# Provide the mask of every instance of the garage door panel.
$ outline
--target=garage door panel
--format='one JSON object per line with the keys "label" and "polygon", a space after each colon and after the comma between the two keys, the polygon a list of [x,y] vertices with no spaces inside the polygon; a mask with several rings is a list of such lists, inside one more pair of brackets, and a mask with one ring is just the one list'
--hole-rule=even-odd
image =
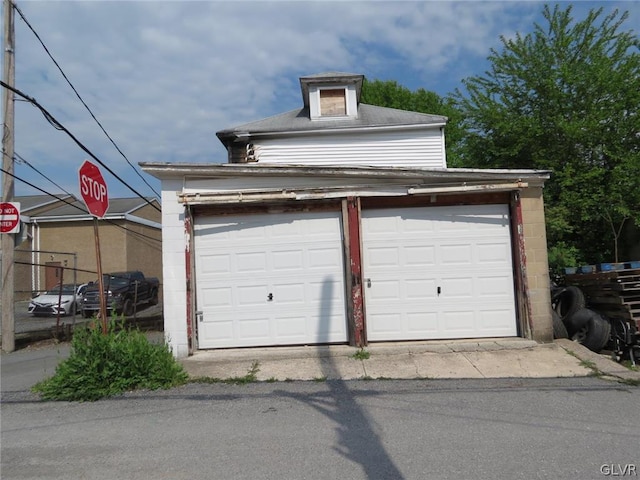
{"label": "garage door panel", "polygon": [[271,302],[275,302],[279,306],[305,305],[306,301],[305,289],[303,285],[297,282],[293,282],[289,283],[273,283],[272,294],[272,298]]}
{"label": "garage door panel", "polygon": [[468,337],[470,338],[476,336],[476,320],[477,316],[475,310],[472,308],[460,308],[458,309],[452,308],[442,312],[440,316],[442,320],[441,327],[446,336],[462,338]]}
{"label": "garage door panel", "polygon": [[460,277],[442,278],[440,282],[438,282],[440,287],[440,296],[441,303],[445,303],[449,301],[471,300],[476,296],[474,291],[476,282],[475,282],[473,277],[465,276],[467,277]]}
{"label": "garage door panel", "polygon": [[386,280],[378,279],[367,289],[371,292],[372,301],[383,302],[389,299],[397,299],[401,294],[401,283],[399,279],[390,279]]}
{"label": "garage door panel", "polygon": [[436,281],[432,279],[420,279],[408,279],[403,282],[405,287],[401,290],[404,292],[404,298],[408,300],[427,300],[430,298],[435,298],[437,291]]}
{"label": "garage door panel", "polygon": [[490,333],[493,332],[494,336],[508,335],[510,330],[505,327],[512,315],[511,309],[507,308],[501,309],[488,309],[482,310],[479,314],[479,318],[482,328]]}
{"label": "garage door panel", "polygon": [[399,260],[399,249],[394,247],[386,247],[388,246],[380,247],[373,246],[368,250],[367,254],[369,258],[368,264],[373,269],[377,267],[398,265]]}
{"label": "garage door panel", "polygon": [[280,338],[285,338],[290,341],[299,342],[308,337],[306,329],[307,323],[307,319],[303,316],[297,315],[295,316],[280,316],[275,321],[276,335]]}
{"label": "garage door panel", "polygon": [[369,210],[362,211],[364,293],[368,338],[372,340],[483,337],[517,335],[508,205],[483,205],[475,206],[428,207]]}
{"label": "garage door panel", "polygon": [[422,267],[435,265],[436,261],[436,249],[432,246],[426,247],[428,246],[419,245],[421,246],[407,246],[404,250],[404,257],[405,255],[404,263],[406,267]]}
{"label": "garage door panel", "polygon": [[342,251],[341,216],[339,212],[301,212],[269,215],[243,215],[223,217],[197,217],[195,223],[195,256],[197,295],[197,308],[202,311],[202,320],[197,323],[199,348],[206,348],[347,342],[345,307],[344,266]]}
{"label": "garage door panel", "polygon": [[261,317],[252,316],[248,318],[239,318],[236,323],[237,333],[240,337],[252,341],[266,339],[271,336],[271,323],[269,317],[265,316]]}
{"label": "garage door panel", "polygon": [[[265,272],[267,269],[267,260],[266,255],[262,252],[244,252],[240,253],[234,254],[231,255],[235,263],[235,271],[239,273],[252,273]],[[216,270],[216,273],[229,273],[228,271],[220,270]]]}
{"label": "garage door panel", "polygon": [[306,284],[307,297],[309,302],[314,304],[321,305],[326,309],[342,309],[344,296],[343,293],[343,284],[342,280],[334,277],[326,277],[319,281],[309,280]]}
{"label": "garage door panel", "polygon": [[444,244],[439,246],[438,251],[438,255],[439,263],[444,266],[465,265],[472,265],[473,261],[473,251],[471,246],[467,244]]}
{"label": "garage door panel", "polygon": [[367,313],[367,319],[371,321],[370,326],[368,329],[368,335],[370,340],[383,339],[393,340],[403,320],[401,315],[397,313],[383,311],[379,314],[373,313]]}
{"label": "garage door panel", "polygon": [[260,223],[254,222],[242,222],[237,225],[237,229],[230,231],[230,236],[235,238],[235,240],[242,241],[260,241],[265,238],[267,234],[265,226]]}
{"label": "garage door panel", "polygon": [[341,313],[332,314],[329,312],[323,314],[313,315],[309,318],[308,326],[310,326],[312,335],[317,338],[319,343],[328,343],[333,342],[336,336],[337,335],[341,334],[341,329],[340,325],[344,322],[344,315]]}
{"label": "garage door panel", "polygon": [[232,339],[235,337],[234,330],[234,325],[232,321],[221,321],[210,325],[200,338],[203,341],[211,341],[214,339],[222,346],[231,346]]}
{"label": "garage door panel", "polygon": [[208,276],[230,272],[231,268],[231,257],[227,254],[215,255],[207,255],[202,257],[202,276]]}
{"label": "garage door panel", "polygon": [[436,312],[428,311],[417,311],[419,312],[414,312],[407,315],[407,327],[408,331],[413,333],[416,336],[426,339],[432,339],[437,338],[438,332],[438,316]]}
{"label": "garage door panel", "polygon": [[477,243],[477,261],[479,265],[487,266],[493,263],[497,263],[501,265],[506,262],[510,262],[511,256],[511,248],[509,243],[503,242],[497,242],[493,243]]}
{"label": "garage door panel", "polygon": [[479,275],[477,284],[478,288],[478,294],[480,299],[493,300],[500,298],[510,301],[512,297],[513,284],[511,278],[507,276],[497,276]]}
{"label": "garage door panel", "polygon": [[304,255],[302,249],[298,248],[294,248],[286,250],[274,250],[271,254],[271,259],[273,263],[272,268],[274,275],[278,275],[282,272],[300,271],[304,271]]}
{"label": "garage door panel", "polygon": [[202,302],[204,306],[211,307],[215,307],[219,308],[224,307],[231,307],[233,304],[233,293],[231,287],[221,287],[217,288],[208,288],[203,290],[202,298]]}
{"label": "garage door panel", "polygon": [[342,269],[343,261],[343,256],[341,247],[323,248],[316,248],[310,247],[307,252],[308,260],[307,268],[310,273],[317,271],[335,272]]}

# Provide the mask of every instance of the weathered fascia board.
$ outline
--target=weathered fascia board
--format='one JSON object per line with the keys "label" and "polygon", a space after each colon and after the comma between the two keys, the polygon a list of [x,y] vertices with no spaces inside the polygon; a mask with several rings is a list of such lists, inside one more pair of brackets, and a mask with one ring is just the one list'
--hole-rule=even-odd
{"label": "weathered fascia board", "polygon": [[460,182],[485,180],[489,183],[500,181],[515,181],[520,180],[541,185],[550,177],[550,171],[542,170],[527,170],[447,168],[436,168],[432,169],[418,168],[393,167],[343,166],[312,166],[277,164],[221,164],[140,162],[141,169],[159,179],[194,178],[223,178],[233,176],[249,177],[254,176],[287,176],[291,175],[303,177],[308,176],[316,177],[321,176],[347,178],[402,179],[419,179],[423,181],[434,181],[443,180]]}
{"label": "weathered fascia board", "polygon": [[191,205],[218,204],[256,203],[277,200],[318,200],[336,198],[376,196],[374,197],[387,196],[427,195],[442,195],[475,192],[492,192],[517,190],[529,187],[526,182],[509,183],[444,186],[425,187],[421,186],[403,186],[384,188],[377,186],[343,186],[331,188],[310,188],[236,192],[212,193],[177,193],[179,202]]}

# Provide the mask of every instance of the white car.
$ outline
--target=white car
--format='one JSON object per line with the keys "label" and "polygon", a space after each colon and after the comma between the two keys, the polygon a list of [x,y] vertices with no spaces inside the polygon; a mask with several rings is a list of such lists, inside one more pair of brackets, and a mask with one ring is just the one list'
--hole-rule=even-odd
{"label": "white car", "polygon": [[[74,314],[80,312],[82,299],[88,284],[77,285],[69,284],[63,284],[61,290],[59,285],[33,298],[30,302],[28,308],[28,313],[38,316],[61,315],[61,316]],[[75,302],[74,299],[74,291],[75,293]]]}

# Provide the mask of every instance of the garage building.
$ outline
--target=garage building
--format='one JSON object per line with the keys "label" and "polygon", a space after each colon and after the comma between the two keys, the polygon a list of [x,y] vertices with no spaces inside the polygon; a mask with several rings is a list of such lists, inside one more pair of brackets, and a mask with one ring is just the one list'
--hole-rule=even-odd
{"label": "garage building", "polygon": [[162,211],[165,332],[176,356],[186,356],[200,349],[340,343],[363,346],[370,342],[471,338],[524,337],[543,342],[552,340],[548,269],[542,190],[549,171],[447,169],[444,137],[445,117],[360,104],[359,99],[363,76],[333,72],[301,78],[302,108],[216,133],[228,152],[228,164],[144,163],[142,169],[162,180]]}

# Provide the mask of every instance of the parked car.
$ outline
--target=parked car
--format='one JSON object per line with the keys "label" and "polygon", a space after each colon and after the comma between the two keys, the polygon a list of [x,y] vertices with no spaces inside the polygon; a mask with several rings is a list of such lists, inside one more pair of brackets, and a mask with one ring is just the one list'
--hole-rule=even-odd
{"label": "parked car", "polygon": [[[108,316],[113,312],[127,316],[131,316],[139,305],[154,305],[158,303],[159,280],[154,277],[147,277],[140,271],[128,271],[103,274],[103,285],[106,295],[106,307]],[[82,307],[82,315],[86,318],[97,316],[100,310],[100,297],[98,280],[90,283],[83,298]]]}
{"label": "parked car", "polygon": [[86,284],[77,285],[71,284],[63,284],[61,288],[59,285],[38,295],[31,300],[28,307],[28,312],[34,316],[69,315],[80,312],[83,297],[88,285]]}

